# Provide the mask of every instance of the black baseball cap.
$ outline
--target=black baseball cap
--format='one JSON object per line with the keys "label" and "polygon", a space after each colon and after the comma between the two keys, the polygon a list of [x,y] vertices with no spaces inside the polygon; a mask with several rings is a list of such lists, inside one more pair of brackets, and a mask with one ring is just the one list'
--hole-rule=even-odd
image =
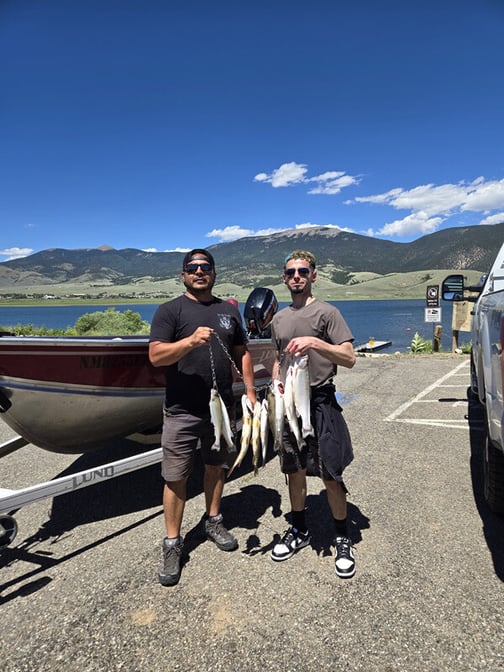
{"label": "black baseball cap", "polygon": [[205,249],[201,248],[196,248],[186,253],[183,260],[183,269],[185,269],[186,265],[192,261],[194,257],[197,258],[205,257],[215,270],[215,264],[214,259],[210,252]]}

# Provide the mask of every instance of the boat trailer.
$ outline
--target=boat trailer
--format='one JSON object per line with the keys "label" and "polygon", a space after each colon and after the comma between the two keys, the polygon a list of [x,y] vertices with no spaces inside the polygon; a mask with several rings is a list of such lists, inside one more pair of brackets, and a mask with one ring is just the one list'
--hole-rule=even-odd
{"label": "boat trailer", "polygon": [[[13,542],[17,535],[18,526],[14,516],[15,511],[25,505],[44,499],[75,491],[152,465],[161,461],[162,457],[162,449],[159,445],[157,448],[95,467],[16,490],[0,488],[0,548],[6,547]],[[0,458],[30,443],[22,436],[17,436],[0,445]],[[139,441],[146,439],[136,434],[129,437]]]}

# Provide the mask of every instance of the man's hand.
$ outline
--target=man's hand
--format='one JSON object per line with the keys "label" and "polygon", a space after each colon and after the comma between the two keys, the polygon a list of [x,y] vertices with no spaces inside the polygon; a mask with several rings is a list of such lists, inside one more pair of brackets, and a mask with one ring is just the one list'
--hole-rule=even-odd
{"label": "man's hand", "polygon": [[305,337],[297,337],[292,339],[285,348],[285,352],[296,357],[300,357],[306,354],[311,348],[315,347],[315,342],[320,340],[316,338],[311,336]]}
{"label": "man's hand", "polygon": [[209,343],[213,332],[212,328],[202,326],[197,328],[189,338],[191,347],[196,348]]}

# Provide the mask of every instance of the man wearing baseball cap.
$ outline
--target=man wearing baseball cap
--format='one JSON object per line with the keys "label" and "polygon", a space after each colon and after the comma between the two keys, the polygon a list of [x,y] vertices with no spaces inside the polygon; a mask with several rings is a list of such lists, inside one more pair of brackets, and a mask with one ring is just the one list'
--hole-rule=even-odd
{"label": "man wearing baseball cap", "polygon": [[241,373],[247,394],[253,404],[256,400],[252,362],[240,314],[235,306],[214,296],[212,292],[216,277],[214,258],[207,249],[197,248],[187,253],[183,260],[182,278],[185,288],[184,294],[159,306],[152,320],[149,347],[149,359],[155,367],[164,367],[166,381],[162,441],[163,452],[162,473],[165,482],[163,496],[166,536],[163,541],[163,558],[158,580],[164,585],[175,585],[180,578],[184,548],[181,529],[186,496],[187,481],[193,466],[196,450],[199,443],[204,464],[204,487],[206,510],[203,523],[206,536],[222,550],[231,551],[238,547],[237,539],[224,527],[220,506],[229,461],[229,450],[223,441],[216,450],[209,406],[211,389],[215,386],[226,406],[230,417],[234,419],[233,373],[230,356]]}

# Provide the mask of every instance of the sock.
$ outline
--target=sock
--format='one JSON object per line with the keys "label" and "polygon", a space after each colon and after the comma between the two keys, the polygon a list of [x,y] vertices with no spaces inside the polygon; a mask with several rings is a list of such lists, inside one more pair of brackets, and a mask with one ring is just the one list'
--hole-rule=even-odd
{"label": "sock", "polygon": [[214,516],[212,516],[206,515],[207,520],[208,520],[211,522],[216,522],[220,521],[222,517],[221,513],[219,513]]}
{"label": "sock", "polygon": [[348,537],[347,528],[347,518],[345,517],[344,519],[340,520],[333,518],[334,527],[335,533],[335,537]]}
{"label": "sock", "polygon": [[298,532],[305,533],[307,532],[307,529],[305,519],[305,511],[304,509],[300,511],[292,511],[292,520],[293,526]]}

